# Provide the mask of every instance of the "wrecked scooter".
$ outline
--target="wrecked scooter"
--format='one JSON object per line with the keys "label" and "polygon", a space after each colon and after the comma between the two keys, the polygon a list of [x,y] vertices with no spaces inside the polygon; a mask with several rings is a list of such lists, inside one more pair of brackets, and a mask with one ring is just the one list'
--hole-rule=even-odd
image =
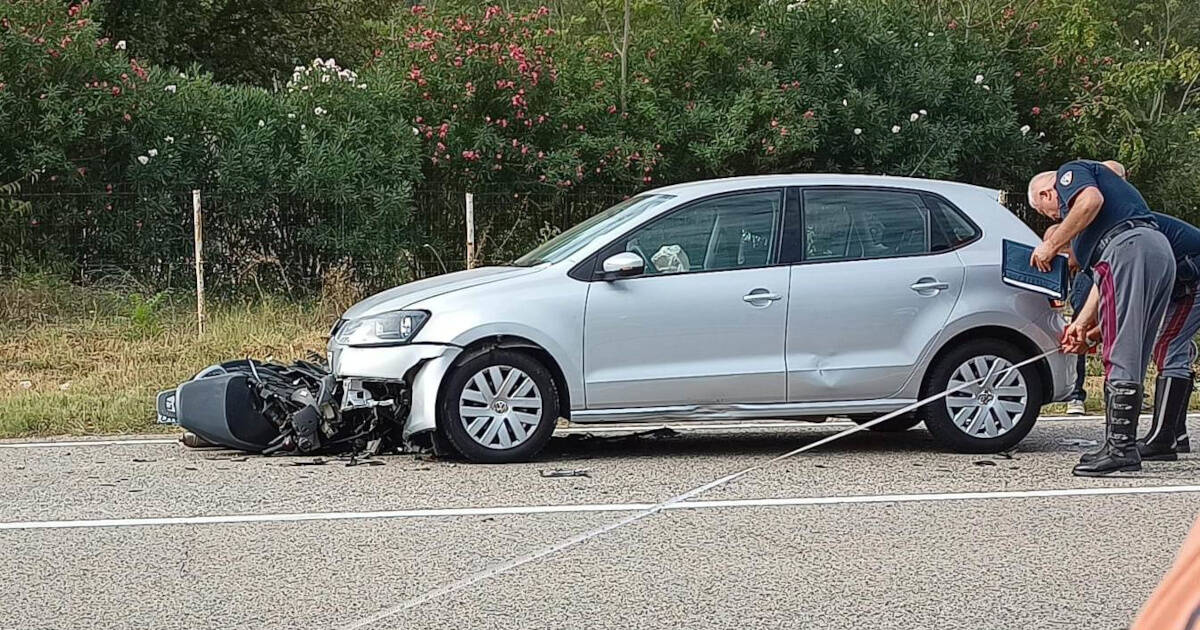
{"label": "wrecked scooter", "polygon": [[393,397],[370,400],[368,405],[342,405],[341,386],[329,371],[320,364],[302,361],[284,365],[247,359],[226,362],[208,367],[174,389],[160,392],[157,397],[157,418],[159,423],[179,425],[209,443],[245,451],[272,454],[284,452],[315,453],[333,453],[348,452],[368,456],[397,447],[391,438],[394,430],[396,435],[406,414],[403,391],[387,392]]}

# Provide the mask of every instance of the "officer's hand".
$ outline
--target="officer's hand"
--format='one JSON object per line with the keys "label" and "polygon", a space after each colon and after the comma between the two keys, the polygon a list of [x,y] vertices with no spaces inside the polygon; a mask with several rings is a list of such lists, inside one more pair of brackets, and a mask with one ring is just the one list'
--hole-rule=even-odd
{"label": "officer's hand", "polygon": [[1051,268],[1051,264],[1057,253],[1047,242],[1043,242],[1035,248],[1030,261],[1031,265],[1043,272],[1048,272]]}
{"label": "officer's hand", "polygon": [[1088,330],[1078,322],[1073,322],[1067,326],[1062,335],[1060,344],[1062,352],[1070,354],[1082,354],[1086,352],[1087,348],[1087,344],[1086,339]]}

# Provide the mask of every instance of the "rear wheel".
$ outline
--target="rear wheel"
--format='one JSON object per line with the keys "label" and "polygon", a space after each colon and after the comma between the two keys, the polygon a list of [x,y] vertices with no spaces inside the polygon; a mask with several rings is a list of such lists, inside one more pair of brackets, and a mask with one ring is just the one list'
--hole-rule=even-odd
{"label": "rear wheel", "polygon": [[929,374],[922,394],[923,398],[957,387],[962,388],[940,400],[932,402],[924,409],[926,427],[940,443],[955,451],[967,453],[994,453],[1010,449],[1028,434],[1036,420],[1043,402],[1041,377],[1035,365],[1027,365],[1012,371],[1012,366],[1028,357],[1010,343],[994,339],[980,339],[967,342],[945,354]]}
{"label": "rear wheel", "polygon": [[509,350],[496,350],[464,362],[452,372],[443,390],[439,429],[457,451],[470,461],[482,463],[504,463],[528,460],[541,451],[552,435],[559,413],[557,388],[548,369],[538,361],[525,353]]}

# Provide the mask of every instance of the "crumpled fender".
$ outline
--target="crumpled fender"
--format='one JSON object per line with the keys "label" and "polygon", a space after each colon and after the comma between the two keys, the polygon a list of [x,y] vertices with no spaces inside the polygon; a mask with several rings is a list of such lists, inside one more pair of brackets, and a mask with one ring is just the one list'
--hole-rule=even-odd
{"label": "crumpled fender", "polygon": [[437,405],[440,386],[446,374],[463,349],[455,346],[445,346],[445,351],[439,356],[428,360],[420,365],[413,379],[411,393],[411,403],[409,416],[403,427],[402,439],[407,442],[415,434],[436,430],[437,426]]}

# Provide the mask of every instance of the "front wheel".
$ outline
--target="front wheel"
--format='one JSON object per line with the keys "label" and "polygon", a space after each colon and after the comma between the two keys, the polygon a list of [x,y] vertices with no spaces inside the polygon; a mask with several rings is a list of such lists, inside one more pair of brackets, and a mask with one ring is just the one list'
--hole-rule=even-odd
{"label": "front wheel", "polygon": [[968,342],[949,352],[932,368],[922,393],[923,398],[966,384],[960,390],[928,405],[924,411],[926,427],[939,442],[954,451],[966,453],[994,453],[1011,449],[1028,434],[1036,420],[1043,402],[1041,377],[1036,366],[1032,364],[1013,370],[1012,366],[1028,357],[1011,344],[996,339],[981,339]]}
{"label": "front wheel", "polygon": [[439,429],[457,451],[470,461],[481,463],[504,463],[528,460],[541,451],[552,435],[559,415],[558,392],[549,370],[538,361],[525,353],[509,350],[496,350],[469,360],[453,369],[443,389],[439,422]]}

